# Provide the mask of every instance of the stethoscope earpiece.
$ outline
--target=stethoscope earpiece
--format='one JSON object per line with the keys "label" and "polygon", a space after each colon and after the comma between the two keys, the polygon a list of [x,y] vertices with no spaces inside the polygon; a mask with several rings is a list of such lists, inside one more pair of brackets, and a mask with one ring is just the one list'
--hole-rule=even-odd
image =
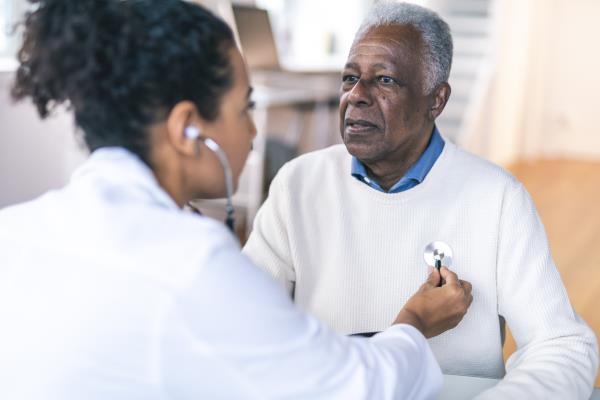
{"label": "stethoscope earpiece", "polygon": [[198,139],[201,134],[200,130],[197,127],[190,125],[184,129],[184,135],[187,139],[194,140]]}

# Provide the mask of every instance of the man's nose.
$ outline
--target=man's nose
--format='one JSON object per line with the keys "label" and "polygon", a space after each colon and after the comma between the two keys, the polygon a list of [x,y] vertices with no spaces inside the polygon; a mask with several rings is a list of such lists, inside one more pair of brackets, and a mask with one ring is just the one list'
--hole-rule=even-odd
{"label": "man's nose", "polygon": [[348,99],[349,103],[355,107],[369,107],[372,103],[372,95],[370,89],[371,89],[369,84],[360,78],[357,83],[353,87],[348,95]]}

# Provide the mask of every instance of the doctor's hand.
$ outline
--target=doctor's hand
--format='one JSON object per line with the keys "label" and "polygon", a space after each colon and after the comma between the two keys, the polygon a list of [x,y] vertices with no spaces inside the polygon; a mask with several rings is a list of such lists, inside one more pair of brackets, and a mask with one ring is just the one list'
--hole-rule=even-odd
{"label": "doctor's hand", "polygon": [[[472,286],[468,281],[459,280],[456,274],[443,266],[439,271],[434,268],[427,280],[413,296],[409,299],[396,318],[393,324],[405,323],[413,326],[417,329],[427,338],[431,338],[457,326],[464,316],[472,302]],[[442,287],[437,287],[441,279],[444,283]]]}

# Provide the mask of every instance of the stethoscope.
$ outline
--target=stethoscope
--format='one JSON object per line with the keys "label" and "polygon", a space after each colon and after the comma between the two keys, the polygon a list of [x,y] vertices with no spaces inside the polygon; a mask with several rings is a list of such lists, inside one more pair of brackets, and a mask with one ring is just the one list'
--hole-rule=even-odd
{"label": "stethoscope", "polygon": [[[191,140],[201,140],[217,157],[223,169],[224,173],[227,199],[226,200],[226,212],[227,214],[225,223],[232,232],[234,232],[235,221],[233,204],[232,200],[233,194],[233,180],[232,173],[227,156],[220,146],[215,141],[210,138],[202,136],[199,129],[191,125],[184,128],[184,133],[185,137]],[[200,213],[198,209],[192,205],[188,203],[189,207],[196,212]],[[199,154],[199,141],[197,151]]]}
{"label": "stethoscope", "polygon": [[[434,266],[439,272],[442,266],[448,267],[448,268],[452,266],[453,254],[452,250],[449,245],[444,242],[440,241],[435,241],[430,243],[425,247],[424,252],[424,257],[425,261],[428,266]],[[438,287],[442,287],[442,281],[440,280]]]}
{"label": "stethoscope", "polygon": [[424,260],[428,266],[433,266],[439,270],[443,266],[450,267],[452,266],[453,254],[452,250],[449,245],[444,242],[440,241],[433,241],[426,246],[424,250]]}

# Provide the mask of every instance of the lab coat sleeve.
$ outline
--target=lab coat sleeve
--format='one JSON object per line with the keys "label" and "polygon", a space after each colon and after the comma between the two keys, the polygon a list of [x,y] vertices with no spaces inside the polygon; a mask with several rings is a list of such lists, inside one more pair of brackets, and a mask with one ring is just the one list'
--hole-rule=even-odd
{"label": "lab coat sleeve", "polygon": [[[521,184],[515,184],[505,195],[500,224],[497,275],[499,314],[504,317],[517,344],[517,350],[506,363],[507,374],[497,386],[480,395],[479,399],[589,399],[598,367],[598,353],[596,337],[593,332],[572,308],[566,291],[551,256],[545,232],[531,199]],[[571,240],[567,236],[562,240]]]}
{"label": "lab coat sleeve", "polygon": [[[176,398],[192,399],[200,393],[206,393],[206,381],[216,386],[215,393],[222,384],[233,392],[227,398],[296,399],[433,399],[439,392],[442,381],[441,372],[424,337],[413,327],[406,325],[394,326],[370,339],[345,337],[336,334],[314,318],[299,310],[282,288],[239,251],[239,247],[230,246],[219,250],[211,257],[210,265],[202,269],[194,283],[176,303],[172,310],[167,332],[163,339],[165,364],[163,368],[165,391]],[[203,384],[203,392],[196,393],[193,388]]]}
{"label": "lab coat sleeve", "polygon": [[279,172],[271,184],[268,197],[259,210],[255,218],[252,232],[249,237],[243,251],[252,261],[256,265],[263,269],[277,280],[286,290],[289,294],[293,295],[295,280],[295,271],[291,255],[291,250],[287,228],[284,218],[285,215],[291,215],[283,209],[289,204],[285,198],[291,192],[283,187],[285,183],[286,165]]}

